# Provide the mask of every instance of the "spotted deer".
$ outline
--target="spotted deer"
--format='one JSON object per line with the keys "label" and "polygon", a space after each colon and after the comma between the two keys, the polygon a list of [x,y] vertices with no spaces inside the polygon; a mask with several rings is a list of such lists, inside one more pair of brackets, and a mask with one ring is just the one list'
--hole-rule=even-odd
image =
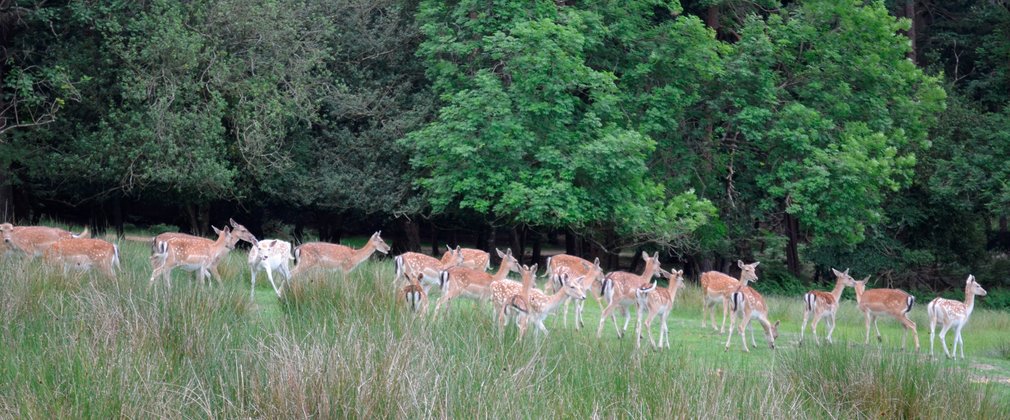
{"label": "spotted deer", "polygon": [[[623,333],[627,328],[630,321],[630,306],[637,304],[636,294],[640,287],[650,282],[652,278],[661,275],[661,271],[657,251],[654,256],[649,256],[646,251],[641,254],[645,264],[642,274],[635,274],[621,271],[608,273],[604,278],[602,292],[605,299],[608,303],[601,316],[597,331],[597,337],[601,338],[606,318],[611,317],[619,338],[623,337]],[[625,317],[623,331],[617,325],[615,310],[621,310]],[[637,316],[642,317],[641,312]]]}
{"label": "spotted deer", "polygon": [[446,250],[443,254],[441,261],[443,265],[447,265],[455,257],[453,254],[454,252],[460,255],[462,259],[460,266],[480,271],[487,271],[490,266],[490,253],[479,249],[465,248],[458,246],[454,249],[450,246],[446,245]]}
{"label": "spotted deer", "polygon": [[749,282],[758,280],[756,269],[760,262],[745,264],[738,259],[738,266],[741,270],[741,275],[739,280],[723,273],[714,271],[705,272],[701,274],[700,279],[703,300],[702,304],[703,310],[702,327],[705,328],[706,314],[710,313],[712,329],[715,329],[715,320],[714,305],[721,302],[723,306],[723,319],[719,330],[720,334],[724,332],[729,306],[729,300],[731,293],[741,286],[746,286]]}
{"label": "spotted deer", "polygon": [[[256,241],[250,250],[247,261],[251,274],[251,282],[250,301],[254,300],[254,294],[257,274],[261,270],[265,270],[269,281],[279,299],[280,298],[285,284],[290,282],[291,277],[290,262],[294,259],[292,255],[292,247],[289,242],[275,239]],[[276,270],[284,276],[284,282],[278,287],[273,278],[272,272]]]}
{"label": "spotted deer", "polygon": [[[603,310],[602,287],[604,274],[598,257],[591,263],[581,258],[565,254],[560,254],[549,257],[546,262],[546,269],[548,276],[548,281],[545,287],[545,292],[552,293],[559,291],[562,285],[560,281],[562,275],[568,274],[569,278],[584,277],[585,279],[580,283],[587,295],[592,295]],[[583,313],[585,300],[575,300],[575,323],[576,329],[580,329],[584,326]],[[567,327],[570,300],[565,300],[563,311],[563,325]]]}
{"label": "spotted deer", "polygon": [[294,252],[296,264],[291,274],[293,278],[312,269],[335,270],[348,273],[365,261],[376,251],[386,255],[391,248],[381,237],[381,230],[374,233],[362,248],[356,249],[343,245],[320,242],[312,242],[303,244],[295,248]]}
{"label": "spotted deer", "polygon": [[459,266],[449,268],[443,272],[445,277],[443,284],[444,293],[436,304],[435,315],[444,304],[448,308],[449,301],[458,297],[465,297],[479,301],[491,298],[492,294],[491,286],[493,282],[504,280],[510,272],[519,270],[518,261],[514,258],[509,250],[507,254],[497,250],[502,261],[496,273],[492,276],[486,272]]}
{"label": "spotted deer", "polygon": [[[672,310],[678,291],[685,287],[683,276],[683,270],[675,270],[668,272],[661,269],[661,275],[668,279],[668,286],[664,288],[658,287],[658,281],[641,286],[636,295],[636,299],[639,306],[639,312],[648,314],[644,321],[650,342],[653,347],[657,347],[652,334],[651,325],[656,316],[661,316],[659,348],[663,348],[665,339],[665,347],[670,348],[667,318]],[[636,348],[641,346],[642,333],[642,317],[638,316]]]}
{"label": "spotted deer", "polygon": [[800,344],[802,345],[809,318],[813,316],[811,331],[816,344],[820,344],[817,334],[817,325],[824,316],[829,327],[825,338],[828,343],[832,343],[832,334],[836,325],[836,313],[840,305],[840,297],[845,287],[855,287],[855,281],[849,274],[849,268],[842,272],[832,268],[832,271],[836,277],[836,283],[834,288],[830,293],[814,290],[804,294],[804,313],[801,331]]}
{"label": "spotted deer", "polygon": [[401,294],[411,311],[416,312],[426,312],[428,304],[428,296],[421,284],[422,273],[418,273],[416,276],[407,278],[411,283],[401,289]]}
{"label": "spotted deer", "polygon": [[[432,285],[437,285],[441,290],[444,286],[445,279],[442,272],[452,267],[460,266],[463,262],[463,254],[454,250],[444,255],[442,261],[425,254],[414,252],[408,252],[401,254],[394,258],[395,270],[394,285],[399,285],[402,279],[408,279],[419,274],[423,274],[421,283],[427,293],[429,292]],[[499,255],[503,255],[499,250]]]}
{"label": "spotted deer", "polygon": [[[210,240],[202,237],[176,232],[166,232],[156,236],[151,242],[152,250],[152,254],[150,258],[152,270],[163,264],[166,258],[169,250],[174,244],[189,243],[205,243]],[[251,244],[255,244],[257,240],[255,237],[247,228],[231,219],[228,220],[231,226],[230,233],[233,241],[228,249],[229,250],[233,249],[239,240],[243,240]],[[209,273],[221,284],[222,278],[218,271],[218,267],[226,254],[227,251],[219,256],[217,260],[211,262],[208,268]],[[218,228],[212,226],[213,231],[217,234],[221,234]]]}
{"label": "spotted deer", "polygon": [[[531,321],[545,336],[550,335],[543,322],[546,317],[563,303],[571,299],[579,301],[586,299],[585,288],[582,284],[585,278],[581,276],[570,280],[567,273],[561,276],[559,290],[555,291],[552,295],[548,295],[541,291],[530,287],[522,287],[518,295],[514,295],[508,299],[508,305],[503,311],[501,315],[507,318],[510,312],[514,312],[519,326],[519,340],[523,337]],[[527,277],[533,277],[537,267],[535,263],[532,267],[523,267],[528,272],[523,274],[525,282],[533,283]],[[507,323],[507,319],[499,324],[504,327]]]}
{"label": "spotted deer", "polygon": [[[734,325],[739,318],[738,330],[741,337],[744,352],[749,352],[746,341],[746,331],[752,319],[758,320],[764,331],[766,339],[771,349],[775,350],[775,341],[778,336],[778,327],[781,321],[776,321],[773,325],[768,319],[768,308],[761,294],[751,287],[743,285],[730,294],[730,304],[731,308],[729,332],[724,350],[728,351],[732,338]],[[753,330],[751,330],[751,343],[756,347]]]}
{"label": "spotted deer", "polygon": [[904,349],[909,329],[914,333],[915,347],[917,352],[920,348],[916,324],[908,318],[907,314],[911,311],[915,300],[914,296],[897,289],[866,289],[867,276],[864,280],[856,281],[854,286],[859,310],[864,313],[866,324],[866,336],[864,344],[869,344],[871,321],[876,331],[878,342],[882,341],[877,322],[877,318],[882,315],[890,316],[900,322],[905,329],[902,339],[902,349]]}
{"label": "spotted deer", "polygon": [[43,258],[49,263],[55,265],[62,265],[65,273],[71,268],[87,271],[96,266],[108,279],[116,279],[115,269],[119,267],[120,262],[118,246],[106,241],[97,239],[69,237],[59,240],[44,251]]}
{"label": "spotted deer", "polygon": [[933,356],[936,326],[938,322],[942,324],[940,335],[941,343],[948,358],[952,356],[947,347],[945,337],[949,329],[955,328],[955,336],[953,348],[953,359],[957,357],[958,344],[960,343],[961,353],[961,359],[965,359],[964,346],[961,330],[967,323],[974,307],[975,296],[986,296],[987,292],[975,280],[974,276],[970,275],[966,282],[964,302],[937,297],[926,306],[930,324],[930,356]]}
{"label": "spotted deer", "polygon": [[[222,229],[213,229],[218,233],[218,237],[214,242],[204,238],[193,239],[181,237],[172,237],[161,243],[158,252],[165,255],[160,264],[154,268],[149,283],[153,285],[156,278],[162,276],[167,287],[171,286],[170,279],[171,271],[177,267],[187,271],[195,271],[198,283],[203,284],[207,276],[212,274],[212,270],[225,254],[233,248],[239,239],[231,234],[230,228],[226,227]],[[219,285],[222,281],[218,274],[217,279]]]}
{"label": "spotted deer", "polygon": [[72,238],[87,238],[91,235],[86,227],[79,235],[62,229],[42,226],[15,226],[9,223],[4,223],[0,225],[0,234],[2,234],[4,244],[10,251],[15,251],[31,258],[43,256],[45,250],[61,239]]}

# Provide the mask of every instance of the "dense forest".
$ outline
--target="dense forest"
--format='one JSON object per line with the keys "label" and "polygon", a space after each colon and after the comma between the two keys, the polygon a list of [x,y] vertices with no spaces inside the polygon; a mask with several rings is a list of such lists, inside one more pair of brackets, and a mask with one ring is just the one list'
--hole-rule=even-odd
{"label": "dense forest", "polygon": [[[1,0],[0,207],[4,220],[26,223],[55,220],[123,232],[123,226],[177,225],[185,231],[202,232],[232,216],[265,236],[316,237],[329,240],[382,228],[398,250],[419,248],[423,242],[510,246],[535,259],[549,243],[579,254],[600,256],[613,269],[620,251],[661,250],[689,271],[726,268],[738,259],[762,261],[764,287],[792,290],[824,278],[830,267],[847,267],[899,288],[958,290],[969,271],[987,286],[1007,286],[1010,200],[1010,2],[999,0],[782,1],[768,0],[621,1],[261,0]],[[1010,306],[1010,293],[991,293],[988,305]]]}

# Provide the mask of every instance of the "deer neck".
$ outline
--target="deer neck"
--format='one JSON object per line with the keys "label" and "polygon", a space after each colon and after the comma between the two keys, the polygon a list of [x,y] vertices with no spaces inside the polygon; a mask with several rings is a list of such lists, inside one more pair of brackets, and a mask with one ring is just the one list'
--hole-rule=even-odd
{"label": "deer neck", "polygon": [[492,277],[491,282],[504,280],[507,276],[510,270],[509,269],[508,264],[503,261],[503,262],[495,273]]}
{"label": "deer neck", "polygon": [[220,235],[217,240],[213,243],[213,247],[211,249],[211,255],[215,260],[219,259],[225,255],[229,250],[227,246],[227,239],[225,235]]}
{"label": "deer neck", "polygon": [[865,291],[865,286],[860,286],[856,285],[855,289],[857,304],[861,304],[863,294]]}
{"label": "deer neck", "polygon": [[653,276],[655,269],[655,265],[656,263],[654,259],[650,259],[645,266],[643,273],[639,277],[640,281],[639,284],[650,282]]}
{"label": "deer neck", "polygon": [[375,244],[371,240],[361,248],[353,251],[352,256],[350,260],[352,267],[355,267],[363,262],[369,258],[371,254],[375,252],[377,248]]}
{"label": "deer neck", "polygon": [[831,292],[831,294],[834,298],[836,302],[840,302],[840,298],[845,286],[845,285],[842,279],[838,279],[834,288]]}
{"label": "deer neck", "polygon": [[568,296],[563,287],[556,291],[553,295],[549,296],[542,308],[538,308],[538,312],[546,314],[551,312],[559,306],[565,301]]}
{"label": "deer neck", "polygon": [[967,313],[969,314],[973,311],[975,296],[970,286],[966,286],[965,291],[965,300],[964,302],[966,306]]}

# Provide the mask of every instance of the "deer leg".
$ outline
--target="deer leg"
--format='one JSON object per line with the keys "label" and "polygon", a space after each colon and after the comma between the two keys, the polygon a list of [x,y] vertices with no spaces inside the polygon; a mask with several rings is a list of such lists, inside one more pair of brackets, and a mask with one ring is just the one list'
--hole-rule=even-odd
{"label": "deer leg", "polygon": [[820,342],[817,333],[817,328],[820,320],[822,316],[822,314],[815,314],[813,319],[811,331],[815,341],[815,344],[820,345]]}
{"label": "deer leg", "polygon": [[636,324],[637,324],[636,329],[636,349],[641,347],[642,332],[642,328],[643,320],[641,316],[638,316]]}
{"label": "deer leg", "polygon": [[753,347],[757,347],[755,339],[754,326],[754,324],[748,320],[747,324],[749,327],[750,336]]}
{"label": "deer leg", "polygon": [[[608,317],[610,317],[616,306],[615,302],[611,302],[602,312],[597,332],[597,338],[601,338],[602,334],[602,330],[606,321]],[[617,326],[615,317],[614,322],[615,330],[618,330],[618,335],[620,338],[620,332]]]}
{"label": "deer leg", "polygon": [[[740,333],[743,347],[743,351],[749,353],[749,349],[746,343],[746,330],[750,322],[750,317],[745,316],[738,325],[739,333]],[[753,341],[753,330],[751,333],[752,343]]]}
{"label": "deer leg", "polygon": [[875,330],[878,343],[882,343],[882,338],[881,334],[879,330],[878,322],[878,318],[875,316],[873,316],[873,325]]}
{"label": "deer leg", "polygon": [[945,337],[947,333],[952,326],[952,324],[944,324],[940,332],[940,339],[946,356],[950,359],[951,355],[945,341]]}
{"label": "deer leg", "polygon": [[871,325],[871,316],[868,312],[864,312],[865,322],[866,332],[866,336],[864,344],[867,345],[869,344],[870,331]]}
{"label": "deer leg", "polygon": [[251,278],[250,302],[254,301],[254,293],[258,268],[257,266],[250,266]]}
{"label": "deer leg", "polygon": [[[217,268],[217,264],[210,266],[210,272],[218,283],[218,287],[223,285],[222,277],[218,271]],[[208,282],[209,284],[209,279]]]}
{"label": "deer leg", "polygon": [[[807,327],[808,321],[810,314],[810,310],[805,307],[804,312],[803,318],[801,326],[801,336],[799,342],[800,345],[802,345],[804,338],[804,334]],[[815,340],[816,338],[816,327],[814,327],[813,329]],[[816,320],[814,324],[816,325]]]}
{"label": "deer leg", "polygon": [[828,331],[826,337],[826,341],[829,343],[833,343],[832,334],[835,328],[836,322],[836,312],[830,312],[825,322],[829,322],[829,326]]}
{"label": "deer leg", "polygon": [[281,298],[281,292],[276,285],[276,284],[273,279],[272,275],[272,271],[271,267],[267,267],[266,272],[269,280],[278,298]]}
{"label": "deer leg", "polygon": [[[645,324],[650,342],[653,348],[658,348],[653,338],[653,335],[651,327],[653,321],[658,312],[654,312],[650,310],[645,320]],[[662,346],[663,338],[663,334],[661,329],[660,336],[660,347]]]}
{"label": "deer leg", "polygon": [[[730,346],[733,333],[735,324],[736,317],[734,313],[730,317],[730,327],[724,351],[728,351],[728,350]],[[714,325],[714,320],[713,322],[713,327]]]}
{"label": "deer leg", "polygon": [[548,335],[549,337],[549,332],[546,328],[543,322],[543,321],[538,319],[537,321],[536,319],[536,325],[538,329],[544,333],[545,339]]}
{"label": "deer leg", "polygon": [[665,335],[666,343],[666,348],[670,347],[669,339],[668,326],[668,319],[669,311],[664,313],[662,317],[661,334],[660,343],[660,347],[663,347],[663,338]]}
{"label": "deer leg", "polygon": [[936,324],[937,320],[934,314],[930,313],[929,319],[930,341],[930,354],[931,358],[934,357],[935,335]]}
{"label": "deer leg", "polygon": [[520,318],[518,322],[519,326],[519,339],[522,339],[524,335],[528,325],[528,317],[524,316]]}
{"label": "deer leg", "polygon": [[[964,349],[964,345],[962,336],[961,331],[964,324],[960,324],[956,329],[955,334],[956,332],[955,343],[955,347],[957,347],[957,343],[960,342],[961,359],[964,360],[965,358]],[[956,355],[956,349],[955,351],[955,357]]]}
{"label": "deer leg", "polygon": [[720,327],[720,334],[723,334],[729,307],[728,298],[724,296],[723,299],[723,319],[722,324]]}
{"label": "deer leg", "polygon": [[626,333],[630,320],[631,315],[630,313],[630,309],[627,307],[623,307],[623,312],[622,310],[625,320],[623,329],[624,331],[622,332]]}
{"label": "deer leg", "polygon": [[913,333],[913,336],[915,344],[916,351],[918,351],[920,346],[919,343],[917,331],[916,324],[907,317],[907,315],[902,315],[901,322],[905,328],[903,335],[902,342],[902,348],[904,351],[906,339],[910,329]]}
{"label": "deer leg", "polygon": [[709,303],[707,298],[705,295],[704,290],[702,293],[702,305],[703,313],[701,327],[704,328],[706,327],[706,322],[708,314],[708,307]]}
{"label": "deer leg", "polygon": [[577,330],[581,330],[584,326],[584,321],[583,314],[585,302],[584,300],[575,302],[575,306],[576,320],[575,325]]}

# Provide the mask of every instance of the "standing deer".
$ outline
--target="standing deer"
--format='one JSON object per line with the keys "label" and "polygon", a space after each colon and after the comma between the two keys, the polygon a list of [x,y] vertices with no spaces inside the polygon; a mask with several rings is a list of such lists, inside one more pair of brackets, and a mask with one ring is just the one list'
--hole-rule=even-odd
{"label": "standing deer", "polygon": [[728,312],[730,295],[741,286],[747,286],[748,282],[758,280],[756,269],[760,262],[755,262],[751,264],[745,264],[738,259],[738,266],[741,270],[740,281],[721,272],[711,271],[702,273],[700,277],[700,284],[702,289],[703,309],[702,327],[705,327],[707,313],[711,313],[711,325],[715,330],[715,320],[714,305],[721,302],[723,306],[723,320],[719,330],[720,334],[724,332]]}
{"label": "standing deer", "polygon": [[[645,320],[645,325],[651,345],[656,349],[657,346],[653,338],[651,327],[652,322],[657,315],[661,315],[661,328],[659,344],[659,349],[664,346],[664,337],[666,341],[666,348],[670,347],[667,318],[672,310],[678,291],[685,287],[683,276],[683,270],[674,270],[670,272],[661,269],[661,275],[669,280],[667,288],[658,288],[658,281],[641,286],[636,295],[639,307],[639,312],[648,314]],[[638,317],[636,348],[641,346],[642,332],[642,316]]]}
{"label": "standing deer", "polygon": [[119,251],[117,246],[104,240],[83,238],[75,238],[71,237],[59,240],[44,251],[44,259],[51,264],[62,264],[65,274],[71,267],[82,270],[88,270],[93,267],[99,268],[105,276],[112,280],[116,278],[115,269],[119,267]]}
{"label": "standing deer", "polygon": [[454,249],[450,246],[446,245],[446,251],[440,260],[444,266],[455,258],[454,253],[459,254],[462,258],[460,266],[480,271],[487,271],[490,266],[490,253],[479,249],[465,248],[458,246]]}
{"label": "standing deer", "polygon": [[[406,252],[394,257],[395,269],[394,285],[400,284],[400,278],[408,279],[419,274],[429,273],[422,277],[422,284],[425,288],[426,294],[432,284],[437,284],[441,290],[444,286],[444,281],[443,277],[440,273],[452,267],[460,266],[463,262],[463,256],[461,252],[457,252],[458,249],[446,253],[441,260],[435,258],[425,254],[414,252]],[[500,256],[505,255],[498,251]]]}
{"label": "standing deer", "polygon": [[[202,243],[213,242],[205,238],[177,232],[167,232],[157,235],[152,242],[152,253],[150,260],[153,269],[164,264],[167,255],[173,244],[190,243]],[[229,219],[229,223],[232,227],[230,233],[232,238],[228,250],[233,249],[239,240],[243,240],[251,244],[255,244],[257,240],[253,234],[246,228],[232,219]],[[218,271],[218,267],[223,259],[227,252],[221,254],[217,260],[211,262],[207,269],[212,276],[221,284],[222,278]],[[221,234],[217,228],[212,226],[214,233]]]}
{"label": "standing deer", "polygon": [[902,340],[902,349],[904,349],[909,329],[914,333],[916,351],[920,350],[919,341],[915,323],[907,317],[913,306],[915,297],[899,289],[877,289],[865,290],[869,275],[864,280],[855,282],[855,288],[859,311],[864,313],[866,324],[866,335],[865,344],[869,344],[871,321],[876,331],[878,342],[882,341],[877,322],[877,317],[881,315],[887,315],[899,321],[905,328]]}
{"label": "standing deer", "polygon": [[953,358],[957,358],[958,343],[961,343],[961,359],[965,359],[964,346],[961,330],[967,323],[974,307],[974,296],[984,296],[988,293],[975,280],[974,276],[970,275],[966,282],[964,302],[937,297],[927,305],[930,325],[930,356],[933,356],[936,326],[938,321],[942,324],[940,338],[945,353],[949,359],[952,355],[948,350],[945,340],[945,336],[950,328],[955,327],[955,339],[953,347]]}
{"label": "standing deer", "polygon": [[[547,258],[546,265],[548,277],[548,282],[544,290],[553,293],[562,288],[561,277],[566,274],[570,279],[584,276],[584,280],[580,283],[587,295],[592,295],[603,310],[602,289],[604,274],[598,257],[591,263],[581,258],[565,254],[559,254]],[[575,323],[576,329],[581,329],[584,325],[583,314],[585,299],[575,301]],[[564,326],[567,327],[570,300],[566,300],[564,304],[563,317]]]}
{"label": "standing deer", "polygon": [[[729,349],[735,321],[739,318],[738,330],[741,337],[744,352],[749,352],[746,341],[746,330],[752,319],[757,319],[764,330],[766,339],[771,349],[775,350],[775,341],[778,335],[779,320],[772,325],[768,319],[768,308],[761,294],[749,286],[741,286],[731,294],[730,299],[731,310],[730,317],[730,326],[725,349]],[[756,347],[753,330],[751,333],[752,344]]]}
{"label": "standing deer", "polygon": [[421,284],[422,274],[418,273],[416,276],[407,278],[411,282],[401,290],[401,294],[411,311],[416,312],[425,312],[428,305],[428,299],[427,294]]}
{"label": "standing deer", "polygon": [[[167,287],[171,287],[170,280],[171,271],[175,268],[181,268],[187,271],[195,271],[198,283],[203,284],[206,277],[212,273],[217,273],[213,269],[227,252],[234,248],[238,238],[232,235],[229,227],[220,230],[213,228],[218,234],[218,238],[214,241],[202,238],[193,239],[181,237],[172,237],[161,243],[158,253],[164,255],[159,264],[153,271],[148,284],[152,284],[159,275],[163,277]],[[219,274],[217,275],[218,284],[222,282]]]}
{"label": "standing deer", "polygon": [[[254,300],[254,295],[257,273],[261,270],[265,270],[267,274],[268,279],[276,294],[280,299],[285,284],[290,282],[291,277],[290,262],[294,259],[292,255],[292,248],[289,242],[281,240],[272,239],[270,240],[256,241],[250,250],[247,261],[251,272],[251,282],[250,301]],[[274,270],[279,271],[284,277],[284,281],[279,288],[274,281],[272,274]]]}
{"label": "standing deer", "polygon": [[856,282],[849,274],[849,268],[844,272],[840,272],[833,268],[832,271],[836,277],[836,284],[834,288],[830,293],[816,290],[808,292],[804,296],[804,313],[801,331],[800,344],[802,344],[809,317],[813,314],[813,319],[811,331],[816,343],[820,344],[817,334],[817,327],[821,318],[826,316],[827,321],[829,325],[826,340],[828,343],[832,343],[832,335],[836,322],[836,313],[840,305],[840,298],[845,286],[854,287]]}
{"label": "standing deer", "polygon": [[361,249],[355,249],[343,245],[320,242],[312,242],[303,244],[295,248],[294,252],[296,265],[291,274],[295,277],[302,273],[312,269],[337,270],[347,274],[365,261],[376,251],[386,255],[391,248],[381,237],[381,231],[377,231],[372,235],[367,243]]}
{"label": "standing deer", "polygon": [[[518,271],[519,267],[518,261],[514,258],[509,250],[508,254],[497,251],[502,261],[496,273],[492,276],[486,272],[459,266],[449,268],[441,273],[444,277],[442,284],[444,293],[437,303],[435,309],[435,315],[444,304],[447,310],[450,300],[461,296],[480,301],[490,298],[492,294],[491,286],[493,282],[504,280],[511,271]],[[428,276],[433,274],[429,269]]]}
{"label": "standing deer", "polygon": [[494,284],[493,288],[495,305],[499,320],[499,326],[504,329],[513,313],[516,318],[520,333],[518,338],[522,339],[531,321],[546,337],[549,333],[543,322],[546,317],[568,299],[585,300],[585,290],[581,283],[585,277],[579,277],[573,280],[569,280],[568,274],[563,274],[560,281],[561,287],[550,296],[532,287],[537,265],[529,267],[523,265],[519,270],[523,280],[522,284],[513,282],[499,282]]}
{"label": "standing deer", "polygon": [[4,243],[11,251],[17,251],[31,258],[42,256],[45,251],[56,242],[62,239],[71,238],[89,238],[89,232],[86,227],[80,234],[74,234],[68,231],[62,229],[42,226],[14,226],[9,223],[2,223],[0,229]]}
{"label": "standing deer", "polygon": [[[645,262],[643,273],[639,275],[621,271],[608,273],[604,278],[602,292],[608,304],[601,316],[597,332],[597,338],[601,337],[606,318],[611,317],[619,338],[623,338],[623,332],[627,330],[630,319],[630,306],[637,304],[637,291],[644,285],[650,282],[653,277],[660,276],[662,271],[658,259],[658,251],[651,257],[643,250],[642,257]],[[620,309],[625,317],[623,331],[619,329],[614,311]],[[637,316],[642,317],[641,312]]]}

